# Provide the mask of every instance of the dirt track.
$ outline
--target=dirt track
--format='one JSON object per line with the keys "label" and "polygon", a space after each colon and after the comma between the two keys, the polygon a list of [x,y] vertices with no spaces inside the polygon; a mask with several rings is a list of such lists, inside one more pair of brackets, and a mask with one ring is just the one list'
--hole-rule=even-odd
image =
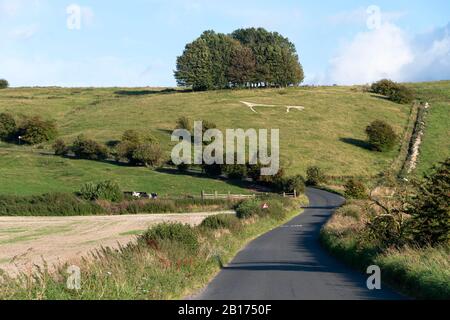
{"label": "dirt track", "polygon": [[206,217],[218,213],[197,213],[193,214],[181,214],[105,216],[71,217],[0,217],[0,268],[13,274],[20,270],[25,271],[30,269],[35,264],[42,265],[43,259],[50,265],[61,262],[76,262],[82,256],[99,247],[115,247],[119,244],[125,244],[133,240],[135,236],[152,225],[163,222],[179,222],[194,225],[200,224]]}

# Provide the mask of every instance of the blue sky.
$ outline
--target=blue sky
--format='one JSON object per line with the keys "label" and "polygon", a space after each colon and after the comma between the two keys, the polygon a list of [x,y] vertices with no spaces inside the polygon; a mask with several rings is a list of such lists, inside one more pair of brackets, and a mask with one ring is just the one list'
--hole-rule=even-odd
{"label": "blue sky", "polygon": [[[385,76],[400,81],[409,81],[450,79],[450,0],[412,1],[319,1],[282,1],[151,0],[111,1],[101,0],[92,1],[84,0],[0,0],[0,78],[7,78],[13,86],[175,86],[173,75],[176,57],[182,53],[185,44],[193,40],[205,30],[210,29],[227,33],[241,27],[259,26],[282,33],[295,43],[306,74],[306,83],[321,84],[343,84],[366,83]],[[81,11],[80,29],[70,29],[66,21],[72,16],[66,12],[69,5],[76,5]],[[381,9],[379,24],[370,24],[376,13],[366,11],[371,5]]]}

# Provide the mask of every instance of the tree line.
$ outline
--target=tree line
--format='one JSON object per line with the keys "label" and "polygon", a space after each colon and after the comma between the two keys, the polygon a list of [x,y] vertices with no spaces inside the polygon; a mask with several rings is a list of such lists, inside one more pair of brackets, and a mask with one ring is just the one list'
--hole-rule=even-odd
{"label": "tree line", "polygon": [[192,87],[193,90],[199,91],[230,88],[283,87],[300,84],[304,79],[304,73],[294,44],[277,32],[270,32],[262,28],[249,28],[247,29],[239,29],[230,34],[217,33],[213,31],[205,31],[201,36],[191,43],[187,44],[182,55],[177,58],[175,77],[179,86]]}

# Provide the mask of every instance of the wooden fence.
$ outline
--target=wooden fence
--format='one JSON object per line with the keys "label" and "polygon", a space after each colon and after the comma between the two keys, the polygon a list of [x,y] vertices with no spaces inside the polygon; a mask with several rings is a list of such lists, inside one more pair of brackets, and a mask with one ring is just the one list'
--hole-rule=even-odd
{"label": "wooden fence", "polygon": [[[231,194],[231,192],[230,192],[226,194],[221,194],[216,191],[214,193],[210,194],[209,194],[204,191],[203,190],[201,194],[201,198],[202,200],[211,199],[250,199],[255,198],[258,196],[263,196],[268,194],[258,194],[260,195],[253,194],[249,195],[239,194]],[[281,194],[284,197],[288,197],[297,198],[298,194],[296,190],[295,189],[293,193],[287,193],[285,192]]]}

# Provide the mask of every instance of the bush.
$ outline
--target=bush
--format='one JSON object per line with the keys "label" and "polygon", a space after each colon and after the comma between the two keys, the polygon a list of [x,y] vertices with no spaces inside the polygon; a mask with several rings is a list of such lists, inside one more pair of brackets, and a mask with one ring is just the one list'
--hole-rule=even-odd
{"label": "bush", "polygon": [[44,195],[34,196],[0,196],[0,216],[79,216],[88,215],[103,214],[104,210],[100,206],[93,202],[81,200],[72,194],[62,193],[49,193]]}
{"label": "bush", "polygon": [[28,144],[33,145],[49,141],[53,139],[57,136],[57,130],[56,125],[54,121],[46,121],[38,116],[34,116],[36,117],[26,118],[19,127],[18,134],[21,138],[21,140]]}
{"label": "bush", "polygon": [[449,195],[450,187],[450,158],[446,158],[448,159],[438,167],[434,169],[434,172],[430,175],[426,176],[424,181],[420,183],[417,189],[417,194],[411,198],[408,204],[408,212],[412,217],[412,233],[414,241],[421,246],[445,244],[450,244],[450,199]]}
{"label": "bush", "polygon": [[247,219],[253,216],[262,214],[261,213],[261,206],[260,202],[256,199],[252,199],[250,200],[246,200],[242,202],[236,207],[237,217],[240,219]]}
{"label": "bush", "polygon": [[0,116],[0,140],[8,141],[9,140],[13,138],[17,131],[17,128],[16,123],[14,119],[11,114],[5,113],[1,113]]}
{"label": "bush", "polygon": [[222,214],[220,215],[216,215],[207,217],[201,224],[201,228],[206,229],[216,230],[223,229],[227,229],[231,231],[235,231],[239,229],[241,227],[241,223],[237,217],[233,215]]}
{"label": "bush", "polygon": [[404,86],[399,85],[396,89],[392,91],[389,97],[390,100],[397,103],[404,104],[409,104],[413,102],[414,98],[414,96],[411,90],[410,90]]}
{"label": "bush", "polygon": [[268,203],[269,208],[267,209],[261,209],[261,214],[267,216],[268,216],[277,220],[281,220],[285,218],[286,217],[286,213],[282,202],[278,200],[270,200]]}
{"label": "bush", "polygon": [[232,165],[225,165],[224,170],[224,171],[227,175],[229,179],[241,180],[247,177],[247,166],[245,165],[234,164]]}
{"label": "bush", "polygon": [[72,149],[73,152],[77,158],[91,160],[104,160],[108,158],[108,151],[106,146],[102,145],[95,141],[87,138],[83,135],[79,135],[76,139],[73,144]]}
{"label": "bush", "polygon": [[64,140],[60,139],[57,139],[53,145],[53,148],[55,152],[55,155],[60,156],[65,156],[69,153],[70,149],[65,143]]}
{"label": "bush", "polygon": [[411,90],[404,86],[390,80],[384,79],[372,84],[371,91],[375,93],[383,95],[387,97],[392,101],[397,103],[406,104],[410,103],[414,100],[414,96]]}
{"label": "bush", "polygon": [[383,95],[387,97],[389,97],[393,91],[397,89],[398,85],[396,82],[387,79],[383,79],[379,81],[372,84],[371,88],[371,92]]}
{"label": "bush", "polygon": [[156,166],[160,164],[162,160],[162,151],[156,138],[148,132],[140,132],[133,130],[126,130],[123,135],[121,142],[117,146],[117,152],[116,157],[117,161],[126,160],[133,165],[137,165]]}
{"label": "bush", "polygon": [[304,193],[305,191],[305,179],[300,175],[295,175],[297,176],[286,177],[288,178],[283,178],[283,184],[282,188],[284,192],[291,193],[295,192],[296,190],[297,194]]}
{"label": "bush", "polygon": [[182,173],[184,173],[188,171],[190,167],[190,165],[188,164],[183,163],[178,165],[177,166],[177,170]]}
{"label": "bush", "polygon": [[186,130],[190,132],[192,132],[193,129],[191,123],[190,119],[184,116],[178,119],[176,125],[176,129],[182,129]]}
{"label": "bush", "polygon": [[218,177],[222,175],[223,170],[223,166],[219,164],[213,164],[209,165],[207,164],[203,164],[202,167],[203,172],[207,175],[211,177]]}
{"label": "bush", "polygon": [[78,194],[83,199],[92,201],[97,200],[106,200],[116,202],[123,200],[123,193],[117,183],[110,181],[105,181],[97,184],[93,183],[87,183],[82,186]]}
{"label": "bush", "polygon": [[133,152],[133,159],[136,164],[140,164],[144,165],[148,167],[155,167],[160,165],[162,161],[163,153],[159,144],[160,143],[146,143],[137,146]]}
{"label": "bush", "polygon": [[5,89],[9,87],[9,85],[8,81],[4,79],[0,79],[0,89]]}
{"label": "bush", "polygon": [[320,168],[316,166],[311,166],[313,167],[308,167],[307,172],[307,179],[306,184],[310,186],[318,186],[321,184],[326,182],[326,178],[323,172]]}
{"label": "bush", "polygon": [[352,178],[347,181],[344,186],[345,190],[344,193],[346,197],[353,199],[366,199],[368,196],[368,192],[366,187],[362,181]]}
{"label": "bush", "polygon": [[164,241],[168,241],[170,243],[174,243],[181,246],[187,250],[194,253],[198,251],[199,247],[199,243],[196,231],[193,227],[179,223],[173,224],[163,223],[165,224],[159,224],[150,229],[139,238],[139,240],[153,247],[159,248]]}
{"label": "bush", "polygon": [[366,128],[366,132],[368,137],[368,141],[369,143],[375,151],[384,152],[392,150],[396,143],[398,138],[393,128],[388,124],[380,120],[376,120]]}

